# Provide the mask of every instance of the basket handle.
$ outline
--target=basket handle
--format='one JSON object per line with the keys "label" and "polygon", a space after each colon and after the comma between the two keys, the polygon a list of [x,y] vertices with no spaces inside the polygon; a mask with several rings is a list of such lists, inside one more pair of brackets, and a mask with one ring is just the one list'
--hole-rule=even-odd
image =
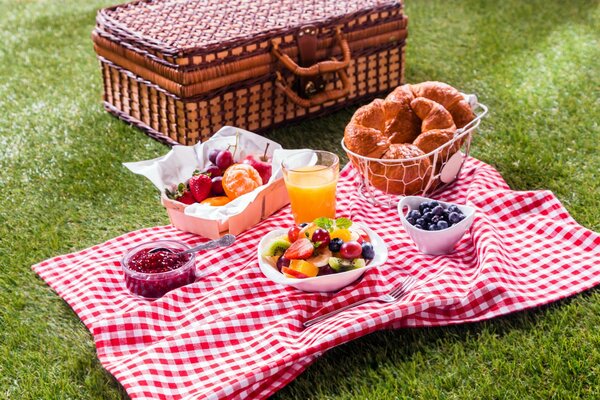
{"label": "basket handle", "polygon": [[342,88],[325,91],[313,96],[309,98],[302,98],[285,83],[279,71],[276,72],[277,79],[275,85],[284,92],[289,99],[296,104],[302,107],[307,108],[320,105],[326,102],[336,100],[349,94],[350,90],[350,82],[347,73],[343,70],[339,70],[338,74],[342,83]]}
{"label": "basket handle", "polygon": [[350,82],[346,70],[351,60],[350,49],[347,40],[342,36],[341,26],[335,27],[335,38],[342,51],[343,56],[341,61],[335,60],[322,61],[314,64],[309,67],[302,67],[297,64],[286,54],[282,53],[277,43],[273,43],[271,53],[290,71],[299,78],[312,77],[327,73],[337,73],[342,84],[341,88],[321,92],[315,95],[304,98],[299,95],[287,85],[280,72],[276,70],[276,79],[275,84],[292,102],[301,107],[306,108],[321,105],[326,102],[335,100],[347,96],[350,92]]}
{"label": "basket handle", "polygon": [[329,60],[316,63],[309,67],[301,67],[290,57],[281,51],[278,44],[272,42],[271,53],[277,59],[290,71],[297,76],[312,76],[341,71],[348,67],[351,60],[350,48],[347,41],[343,36],[340,25],[335,28],[335,39],[342,51],[342,60]]}

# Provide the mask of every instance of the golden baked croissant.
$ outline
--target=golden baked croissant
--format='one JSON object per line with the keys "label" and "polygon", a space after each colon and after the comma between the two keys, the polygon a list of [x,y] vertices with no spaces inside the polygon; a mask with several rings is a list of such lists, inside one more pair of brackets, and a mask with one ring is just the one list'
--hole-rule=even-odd
{"label": "golden baked croissant", "polygon": [[[384,160],[398,160],[398,162],[369,162],[367,174],[369,179],[374,186],[388,193],[401,194],[413,194],[424,189],[433,171],[430,159],[422,156],[444,145],[454,137],[457,127],[462,128],[475,118],[471,108],[460,92],[449,85],[439,82],[424,82],[416,85],[404,85],[397,88],[388,95],[385,100],[377,99],[369,104],[358,109],[345,129],[344,142],[347,149],[359,155]],[[460,147],[459,142],[439,152],[436,168]],[[359,168],[359,160],[350,153],[349,157],[355,166]]]}
{"label": "golden baked croissant", "polygon": [[411,85],[411,89],[415,97],[424,97],[434,101],[442,105],[451,115],[457,128],[462,128],[474,119],[474,114],[469,104],[458,90],[446,83],[434,81],[430,81],[417,84]]}

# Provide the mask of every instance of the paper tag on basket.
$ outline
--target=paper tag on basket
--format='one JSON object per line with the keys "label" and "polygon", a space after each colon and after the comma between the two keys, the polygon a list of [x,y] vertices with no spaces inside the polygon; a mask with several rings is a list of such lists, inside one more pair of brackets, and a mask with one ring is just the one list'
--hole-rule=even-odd
{"label": "paper tag on basket", "polygon": [[232,149],[236,142],[236,134],[238,143],[234,156],[235,161],[241,161],[247,154],[263,154],[267,143],[269,144],[267,154],[272,160],[272,175],[268,183],[263,185],[251,192],[237,198],[224,206],[216,207],[196,203],[185,208],[185,214],[207,219],[224,221],[229,217],[240,213],[257,197],[259,193],[278,179],[282,177],[281,166],[281,161],[287,157],[301,150],[285,150],[277,143],[251,132],[238,128],[226,126],[222,128],[207,141],[193,146],[175,146],[165,155],[154,159],[137,162],[124,163],[124,166],[133,172],[149,179],[162,194],[167,187],[171,191],[179,182],[187,182],[192,175],[193,171],[197,169],[201,170],[209,165],[208,154],[213,149]]}

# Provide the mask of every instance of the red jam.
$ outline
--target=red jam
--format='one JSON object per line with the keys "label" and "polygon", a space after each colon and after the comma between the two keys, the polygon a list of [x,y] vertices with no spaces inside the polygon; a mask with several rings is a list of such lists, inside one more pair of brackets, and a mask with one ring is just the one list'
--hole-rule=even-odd
{"label": "red jam", "polygon": [[174,250],[174,252],[162,250],[151,253],[152,248],[141,249],[141,250],[130,258],[128,266],[133,271],[145,273],[161,273],[171,271],[179,268],[185,264],[190,258],[189,254],[179,256],[175,253],[179,250]]}
{"label": "red jam", "polygon": [[[126,260],[125,281],[126,287],[133,293],[140,296],[148,298],[158,298],[170,291],[195,281],[195,275],[194,266],[192,260],[193,256],[189,254],[179,256],[172,252],[166,251],[158,251],[150,254],[151,249],[161,246],[151,246],[141,249]],[[182,249],[173,249],[174,253]]]}

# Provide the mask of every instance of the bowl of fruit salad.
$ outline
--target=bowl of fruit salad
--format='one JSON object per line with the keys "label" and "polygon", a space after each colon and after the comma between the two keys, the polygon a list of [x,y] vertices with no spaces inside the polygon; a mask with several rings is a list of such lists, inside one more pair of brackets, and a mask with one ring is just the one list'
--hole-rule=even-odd
{"label": "bowl of fruit salad", "polygon": [[260,269],[266,277],[275,282],[309,292],[330,292],[339,290],[361,277],[367,269],[382,265],[388,258],[387,248],[381,237],[369,228],[345,218],[332,219],[326,218],[319,218],[311,223],[305,223],[275,230],[264,236],[258,245],[258,257]]}
{"label": "bowl of fruit salad", "polygon": [[125,285],[130,292],[138,296],[151,299],[155,299],[161,297],[169,291],[194,282],[196,278],[194,264],[196,255],[192,254],[179,255],[177,252],[188,250],[189,246],[181,242],[172,240],[159,240],[140,244],[128,251],[122,259],[121,264],[124,274]]}
{"label": "bowl of fruit salad", "polygon": [[426,254],[437,255],[450,253],[456,244],[470,227],[474,219],[475,209],[465,205],[459,205],[417,196],[405,196],[398,204],[398,210],[402,223],[419,250]]}

